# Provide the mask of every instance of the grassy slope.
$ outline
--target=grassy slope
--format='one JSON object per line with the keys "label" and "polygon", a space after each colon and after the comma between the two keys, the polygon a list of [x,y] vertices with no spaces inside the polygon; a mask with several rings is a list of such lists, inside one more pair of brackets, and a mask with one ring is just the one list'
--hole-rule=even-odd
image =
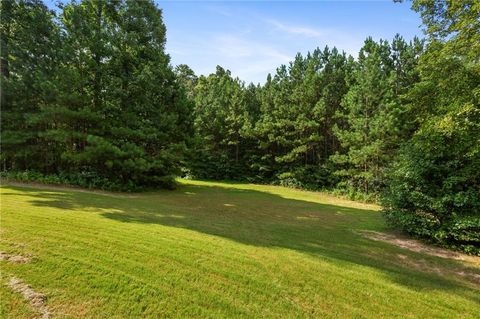
{"label": "grassy slope", "polygon": [[277,318],[334,317],[399,317],[473,318],[480,313],[480,287],[455,274],[459,270],[479,272],[479,266],[411,252],[388,244],[367,239],[357,233],[362,230],[386,231],[382,218],[374,207],[355,203],[312,192],[305,192],[270,186],[185,181],[177,191],[165,191],[135,195],[97,194],[67,190],[5,186],[1,188],[1,235],[0,250],[18,254],[32,254],[35,260],[27,265],[0,261],[2,272],[0,317],[30,317],[32,310],[20,295],[11,292],[5,284],[11,276],[18,277],[48,296],[47,306],[57,317],[125,318],[130,317],[273,317]]}

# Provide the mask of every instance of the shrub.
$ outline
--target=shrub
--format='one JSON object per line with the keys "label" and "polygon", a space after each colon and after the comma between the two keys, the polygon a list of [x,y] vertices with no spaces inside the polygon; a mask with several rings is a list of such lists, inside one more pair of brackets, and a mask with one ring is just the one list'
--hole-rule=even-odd
{"label": "shrub", "polygon": [[385,215],[389,223],[400,228],[409,233],[429,240],[441,245],[461,249],[469,253],[480,254],[480,146],[478,142],[480,134],[480,111],[468,105],[432,119],[424,124],[408,144],[403,147],[397,161],[389,174],[388,185],[382,197]]}
{"label": "shrub", "polygon": [[[98,176],[94,173],[85,171],[77,173],[42,174],[35,171],[8,171],[1,173],[1,177],[6,179],[23,182],[36,182],[45,184],[60,185],[72,185],[86,188],[107,190],[114,191],[138,191],[148,188],[139,186],[133,181],[114,181],[104,177]],[[171,189],[175,187],[175,180],[173,176],[168,176],[159,178],[154,182],[164,188]]]}

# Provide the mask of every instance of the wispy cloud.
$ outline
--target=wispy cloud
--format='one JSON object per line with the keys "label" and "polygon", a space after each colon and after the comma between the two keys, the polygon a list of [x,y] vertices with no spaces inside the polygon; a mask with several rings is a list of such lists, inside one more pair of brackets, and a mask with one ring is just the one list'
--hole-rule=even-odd
{"label": "wispy cloud", "polygon": [[292,57],[288,54],[279,49],[274,46],[259,42],[243,37],[232,35],[222,34],[212,38],[212,44],[216,49],[216,56],[219,57],[225,67],[231,70],[233,75],[238,76],[242,79],[250,79],[256,82],[262,82],[265,80],[267,73],[272,71],[282,64],[288,63]]}
{"label": "wispy cloud", "polygon": [[307,37],[317,38],[324,37],[330,34],[333,31],[326,29],[321,29],[304,26],[300,26],[288,24],[283,23],[277,20],[271,19],[266,19],[265,21],[276,29],[290,34],[297,35],[301,35]]}
{"label": "wispy cloud", "polygon": [[232,12],[230,8],[225,6],[215,5],[209,5],[205,8],[210,11],[217,14],[228,17],[232,16]]}
{"label": "wispy cloud", "polygon": [[239,37],[240,36],[222,34],[214,37],[213,40],[217,50],[222,56],[226,57],[239,58],[243,58],[261,55],[264,55],[272,58],[284,60],[289,60],[290,56],[271,46],[245,38]]}
{"label": "wispy cloud", "polygon": [[314,27],[283,22],[270,18],[264,18],[263,20],[265,24],[271,27],[277,33],[276,37],[290,37],[289,41],[297,45],[298,51],[304,48],[304,44],[308,44],[307,50],[313,50],[317,46],[321,47],[327,45],[331,47],[336,46],[337,48],[355,56],[363,43],[363,37],[355,32],[353,31],[346,32],[338,28],[334,28]]}
{"label": "wispy cloud", "polygon": [[392,37],[399,30],[407,39],[420,32],[417,27],[421,20],[419,15],[410,11],[408,4],[399,5],[387,0],[383,4],[377,3],[355,1],[346,5],[337,1],[286,2],[282,1],[272,2],[267,4],[256,1],[182,1],[172,0],[160,1],[156,0],[162,7],[167,28],[167,51],[171,54],[172,65],[186,63],[198,74],[208,74],[215,71],[215,66],[219,65],[231,70],[232,74],[246,81],[265,82],[267,73],[273,72],[282,64],[288,64],[299,51],[304,55],[318,47],[333,46],[356,57],[367,35],[375,39]]}
{"label": "wispy cloud", "polygon": [[167,51],[172,55],[172,64],[186,63],[194,70],[196,74],[202,74],[206,75],[215,71],[215,66],[219,65],[231,71],[233,76],[238,76],[239,78],[248,82],[260,83],[264,82],[268,73],[272,73],[282,64],[286,64],[293,58],[292,53],[285,49],[280,44],[268,42],[263,42],[251,38],[250,34],[236,33],[237,34],[215,32],[203,38],[192,38],[187,41],[176,42],[171,41]]}

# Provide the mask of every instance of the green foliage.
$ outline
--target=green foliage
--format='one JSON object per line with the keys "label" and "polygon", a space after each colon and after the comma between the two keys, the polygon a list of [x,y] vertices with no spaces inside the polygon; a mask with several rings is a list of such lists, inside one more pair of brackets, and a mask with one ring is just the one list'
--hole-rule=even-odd
{"label": "green foliage", "polygon": [[[2,58],[8,69],[1,75],[6,94],[2,98],[2,157],[4,170],[15,171],[29,170],[40,172],[45,175],[70,176],[71,183],[93,185],[105,188],[173,187],[173,175],[177,175],[191,134],[191,104],[169,64],[169,57],[165,53],[165,28],[160,10],[150,1],[92,1],[72,2],[62,6],[58,18],[40,2],[41,1],[2,1],[2,44]],[[77,176],[92,176],[86,179],[76,182]]]}
{"label": "green foliage", "polygon": [[339,144],[332,128],[336,121],[335,114],[347,89],[346,76],[354,60],[334,49],[326,48],[322,51],[318,49],[304,58],[300,55],[288,66],[281,66],[273,78],[269,75],[267,82],[264,86],[245,85],[237,79],[232,79],[230,72],[218,67],[216,73],[206,77],[196,78],[189,69],[184,66],[179,67],[177,71],[188,91],[195,82],[193,93],[195,102],[195,129],[197,137],[189,163],[190,172],[196,177],[216,179],[241,179],[265,183],[270,182],[317,189],[334,185],[336,178],[327,172],[331,171],[328,158],[338,148]]}
{"label": "green foliage", "polygon": [[312,54],[308,53],[305,58],[298,54],[293,62],[288,66],[280,66],[273,78],[269,76],[265,85],[259,92],[260,116],[255,126],[254,134],[258,142],[258,154],[256,158],[256,168],[259,174],[269,178],[276,178],[283,179],[282,174],[291,173],[302,184],[308,184],[318,188],[329,186],[330,182],[324,178],[310,177],[302,172],[316,167],[322,176],[323,167],[328,164],[328,157],[338,149],[338,142],[332,130],[333,126],[336,122],[335,115],[339,108],[342,97],[347,90],[346,76],[352,63],[351,59],[346,57],[345,53],[339,53],[334,47],[331,51],[327,46],[323,51],[316,49]]}
{"label": "green foliage", "polygon": [[386,215],[389,222],[402,228],[408,232],[443,245],[459,248],[471,253],[480,254],[480,75],[478,43],[474,44],[480,31],[478,3],[467,1],[460,6],[458,2],[440,1],[437,5],[429,1],[415,1],[414,6],[421,13],[430,36],[427,52],[422,57],[419,67],[421,79],[408,94],[408,99],[412,101],[411,108],[416,115],[415,124],[418,128],[413,136],[402,149],[397,161],[390,174],[390,180],[383,199]]}
{"label": "green foliage", "polygon": [[[85,171],[76,173],[75,172],[69,173],[45,174],[33,171],[25,170],[27,171],[10,171],[1,173],[1,178],[7,180],[30,183],[32,182],[37,183],[57,185],[72,185],[92,189],[98,189],[114,191],[129,191],[127,192],[144,190],[145,188],[135,184],[133,182],[123,183],[119,183],[100,176],[95,172],[89,172]],[[164,187],[172,189],[175,185],[175,181],[172,176],[171,179],[164,182]]]}
{"label": "green foliage", "polygon": [[397,225],[410,233],[433,240],[438,243],[463,249],[479,254],[480,208],[480,110],[470,104],[445,114],[436,116],[426,121],[420,129],[403,149],[390,175],[389,187],[386,189],[383,201],[387,217],[392,224]]}
{"label": "green foliage", "polygon": [[303,189],[314,190],[318,190],[321,188],[328,188],[335,184],[332,173],[332,167],[328,165],[310,165],[306,166],[301,166],[296,168],[291,172],[278,173],[272,183],[286,187]]}
{"label": "green foliage", "polygon": [[[218,66],[216,72],[207,77],[203,76],[197,79],[193,92],[195,97],[194,126],[196,137],[191,158],[190,168],[194,176],[202,178],[225,179],[242,179],[247,169],[248,149],[252,147],[250,132],[253,122],[253,111],[247,101],[249,93],[254,95],[255,87],[246,88],[239,79],[233,79],[230,72]],[[192,82],[186,82],[186,87]],[[249,90],[253,90],[252,94]]]}
{"label": "green foliage", "polygon": [[198,76],[185,64],[172,69],[165,47],[165,29],[161,10],[151,1],[108,0],[104,1],[85,0],[61,4],[58,11],[51,11],[39,0],[6,0],[1,2],[1,164],[6,176],[21,180],[119,190],[136,190],[154,187],[174,188],[174,177],[180,174],[205,179],[253,181],[307,189],[330,189],[354,199],[376,201],[381,193],[388,221],[417,236],[471,252],[478,252],[478,226],[480,218],[480,5],[477,1],[415,0],[412,7],[422,15],[428,38],[427,50],[417,37],[408,42],[398,35],[390,42],[367,38],[356,60],[335,48],[317,49],[305,56],[299,54],[287,65],[282,65],[260,85],[246,84],[218,65],[214,74]]}
{"label": "green foliage", "polygon": [[42,114],[47,114],[50,110],[51,105],[58,95],[56,75],[58,50],[60,46],[60,29],[53,21],[54,15],[41,1],[19,1],[7,0],[1,2],[1,107],[1,153],[0,158],[4,170],[9,169],[23,170],[34,164],[38,168],[46,171],[55,164],[55,146],[45,141],[45,137],[39,132],[44,132],[48,124],[44,122]]}
{"label": "green foliage", "polygon": [[273,77],[269,75],[264,86],[245,86],[237,79],[233,79],[228,71],[217,66],[217,73],[197,78],[187,66],[179,66],[176,71],[185,89],[194,97],[195,107],[194,117],[196,137],[188,163],[190,175],[200,178],[245,180],[311,189],[338,188],[353,198],[374,199],[385,184],[385,170],[395,155],[400,143],[411,136],[410,112],[405,101],[405,94],[418,79],[417,62],[422,49],[422,42],[416,39],[408,44],[398,35],[392,42],[367,40],[357,62],[334,48],[316,49],[305,57],[298,54],[290,64],[280,66]]}
{"label": "green foliage", "polygon": [[343,188],[348,192],[364,193],[365,195],[376,194],[385,186],[385,170],[394,157],[399,146],[403,139],[409,136],[405,133],[406,107],[401,102],[402,95],[415,83],[417,76],[415,69],[422,46],[418,38],[407,44],[398,34],[390,44],[385,41],[375,42],[370,38],[366,40],[364,46],[360,51],[358,60],[350,76],[350,89],[343,99],[343,109],[336,115],[342,119],[342,125],[335,125],[334,130],[342,147],[336,154],[331,157],[337,168],[335,172],[341,180],[339,187]]}

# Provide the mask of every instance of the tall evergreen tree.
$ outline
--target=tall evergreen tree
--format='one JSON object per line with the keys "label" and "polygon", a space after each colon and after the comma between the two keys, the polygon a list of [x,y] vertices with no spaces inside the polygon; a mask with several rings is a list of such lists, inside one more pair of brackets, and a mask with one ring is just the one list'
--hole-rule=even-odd
{"label": "tall evergreen tree", "polygon": [[224,179],[229,178],[242,178],[245,172],[247,160],[246,155],[246,141],[249,137],[248,131],[252,124],[252,118],[249,112],[246,96],[246,90],[244,84],[237,79],[232,78],[231,73],[218,66],[216,72],[207,77],[201,76],[198,80],[195,90],[195,131],[198,138],[196,159],[193,168],[195,175],[203,177]]}
{"label": "tall evergreen tree", "polygon": [[83,105],[79,106],[79,115],[89,117],[88,127],[82,129],[85,133],[75,149],[66,156],[72,163],[88,170],[95,170],[108,179],[118,179],[119,183],[126,183],[152,185],[171,185],[174,172],[178,172],[180,158],[189,129],[189,113],[188,104],[169,64],[169,57],[164,53],[165,39],[165,27],[162,20],[161,11],[150,1],[84,1],[78,4],[72,2],[64,10],[62,21],[67,35],[66,42],[73,55],[69,61],[68,66],[78,78],[82,79],[79,89]]}
{"label": "tall evergreen tree", "polygon": [[45,137],[46,132],[51,126],[50,122],[41,121],[42,115],[56,101],[59,81],[57,77],[57,66],[59,59],[60,35],[58,26],[54,23],[55,15],[40,0],[6,0],[1,2],[1,114],[1,157],[4,170],[34,170],[51,171],[55,164],[57,153],[54,146]]}
{"label": "tall evergreen tree", "polygon": [[413,53],[419,45],[417,39],[408,44],[397,35],[391,45],[386,41],[381,40],[378,44],[370,38],[365,41],[364,47],[360,50],[359,57],[351,78],[351,86],[343,101],[343,112],[338,115],[347,123],[343,128],[338,127],[334,130],[341,143],[343,149],[331,158],[338,166],[336,173],[343,178],[341,185],[353,192],[371,193],[375,194],[384,187],[385,179],[385,170],[390,162],[394,157],[404,135],[402,131],[403,123],[399,120],[405,111],[400,98],[415,81],[414,72],[418,55]]}
{"label": "tall evergreen tree", "polygon": [[181,65],[176,66],[174,71],[178,81],[182,85],[186,92],[187,96],[189,100],[193,101],[195,96],[195,87],[197,83],[198,79],[198,78],[194,72],[188,65],[184,64],[179,64]]}
{"label": "tall evergreen tree", "polygon": [[335,113],[340,106],[340,102],[347,89],[346,78],[348,66],[348,61],[344,53],[339,53],[335,48],[331,51],[327,46],[323,51],[316,49],[312,54],[308,53],[305,58],[298,54],[293,62],[288,66],[281,66],[273,78],[269,76],[265,85],[260,92],[261,115],[256,127],[257,137],[259,141],[259,152],[264,156],[259,156],[260,162],[255,166],[272,179],[280,179],[283,184],[294,184],[298,186],[319,187],[328,186],[331,182],[327,166],[329,157],[338,146],[332,133],[332,129],[337,120]]}
{"label": "tall evergreen tree", "polygon": [[[16,41],[10,41],[5,57],[14,61],[6,75],[6,111],[20,104],[29,109],[21,113],[17,107],[12,116],[23,116],[22,121],[10,121],[8,115],[2,119],[2,146],[5,150],[12,146],[12,151],[4,154],[9,169],[33,169],[45,174],[55,173],[64,175],[81,184],[104,187],[131,188],[142,186],[173,186],[173,176],[177,173],[191,128],[191,106],[169,63],[169,57],[165,52],[165,30],[161,12],[152,1],[100,1],[87,0],[79,2],[72,2],[62,7],[59,22],[53,21],[53,15],[42,3],[26,1],[8,3],[2,14],[6,15],[6,36],[1,38],[5,43],[14,36]],[[23,145],[23,152],[13,151],[18,145]],[[24,134],[31,128],[32,136]],[[25,154],[36,152],[27,158]],[[46,152],[43,157],[38,152]]]}

